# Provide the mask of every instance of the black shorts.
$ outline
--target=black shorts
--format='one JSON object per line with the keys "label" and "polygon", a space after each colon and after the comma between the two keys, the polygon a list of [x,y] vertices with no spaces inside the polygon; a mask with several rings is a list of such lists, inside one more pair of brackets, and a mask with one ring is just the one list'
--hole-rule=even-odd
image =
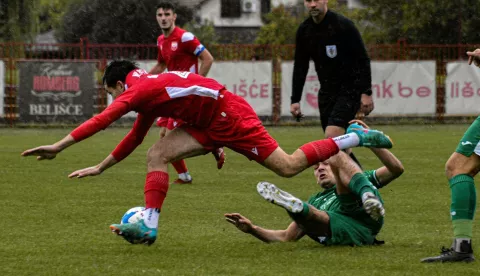
{"label": "black shorts", "polygon": [[324,132],[327,126],[335,126],[342,127],[346,129],[348,126],[348,122],[354,119],[360,107],[361,98],[361,94],[353,93],[344,94],[339,96],[338,93],[327,93],[323,91],[319,91],[318,98],[318,104],[320,112],[320,119]]}

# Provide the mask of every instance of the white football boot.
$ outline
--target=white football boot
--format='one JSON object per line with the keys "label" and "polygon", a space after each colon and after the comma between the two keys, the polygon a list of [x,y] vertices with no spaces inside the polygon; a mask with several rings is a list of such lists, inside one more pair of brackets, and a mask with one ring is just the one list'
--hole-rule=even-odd
{"label": "white football boot", "polygon": [[278,188],[273,184],[266,182],[259,182],[257,185],[257,190],[260,195],[266,200],[283,208],[292,213],[298,213],[302,212],[303,208],[303,202],[299,199],[288,193]]}

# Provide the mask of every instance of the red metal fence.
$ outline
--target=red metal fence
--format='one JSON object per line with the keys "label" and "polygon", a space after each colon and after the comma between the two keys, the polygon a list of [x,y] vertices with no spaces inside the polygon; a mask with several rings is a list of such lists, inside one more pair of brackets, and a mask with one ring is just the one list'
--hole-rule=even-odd
{"label": "red metal fence", "polygon": [[[118,58],[127,58],[137,60],[149,60],[156,59],[157,53],[157,45],[123,44],[92,44],[86,40],[82,40],[77,44],[33,44],[12,42],[6,43],[0,43],[0,59],[6,63],[5,119],[7,123],[14,125],[17,117],[17,111],[16,88],[19,82],[16,70],[16,61],[20,59],[77,60],[98,60],[98,70],[103,70],[107,60]],[[477,45],[456,44],[452,45],[411,45],[399,40],[396,44],[380,45],[368,45],[367,47],[371,60],[389,60],[393,61],[406,60],[435,60],[437,71],[437,120],[441,120],[445,111],[444,104],[445,99],[444,84],[446,73],[446,63],[451,61],[467,59],[466,51],[474,49]],[[273,83],[274,97],[275,101],[272,116],[274,121],[279,119],[280,94],[281,60],[293,60],[295,45],[247,45],[229,44],[227,45],[206,45],[217,61],[254,60],[272,60],[274,66]],[[100,112],[105,106],[105,93],[99,84],[98,89],[98,108]]]}

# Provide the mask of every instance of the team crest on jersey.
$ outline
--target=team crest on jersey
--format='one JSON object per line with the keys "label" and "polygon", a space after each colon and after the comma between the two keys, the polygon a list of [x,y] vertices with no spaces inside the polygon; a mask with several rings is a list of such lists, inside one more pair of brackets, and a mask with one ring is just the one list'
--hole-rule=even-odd
{"label": "team crest on jersey", "polygon": [[176,51],[178,47],[178,42],[174,41],[171,43],[171,49],[172,51]]}
{"label": "team crest on jersey", "polygon": [[337,49],[336,45],[327,45],[326,48],[326,53],[328,57],[333,58],[337,56]]}

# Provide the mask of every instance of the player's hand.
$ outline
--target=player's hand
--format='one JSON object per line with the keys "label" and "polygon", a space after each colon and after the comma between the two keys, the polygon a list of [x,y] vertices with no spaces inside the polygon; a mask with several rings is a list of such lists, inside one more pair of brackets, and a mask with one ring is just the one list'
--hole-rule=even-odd
{"label": "player's hand", "polygon": [[292,103],[291,106],[290,111],[293,117],[299,122],[304,116],[301,112],[300,105],[300,103]]}
{"label": "player's hand", "polygon": [[240,230],[245,233],[249,233],[253,230],[253,225],[251,221],[245,217],[238,213],[229,213],[224,215],[227,221],[234,225]]}
{"label": "player's hand", "polygon": [[469,56],[468,63],[470,66],[472,63],[472,62],[478,67],[480,67],[480,49],[477,49],[473,51],[467,51],[467,55]]}
{"label": "player's hand", "polygon": [[361,95],[361,99],[360,112],[361,112],[366,116],[367,116],[372,112],[374,108],[374,104],[372,96],[366,95],[367,94],[363,94]]}
{"label": "player's hand", "polygon": [[91,167],[90,167],[78,170],[67,176],[70,178],[76,177],[79,178],[83,178],[89,176],[94,176],[98,175],[102,173],[102,170],[99,169],[98,166],[93,166]]}
{"label": "player's hand", "polygon": [[364,128],[369,129],[369,126],[364,122],[361,120],[356,119],[352,120],[348,123],[351,124],[355,123],[360,125]]}
{"label": "player's hand", "polygon": [[37,160],[43,160],[47,159],[50,160],[55,158],[56,156],[61,150],[60,148],[54,145],[43,145],[45,146],[40,146],[35,148],[24,151],[21,155],[24,156],[37,156]]}

